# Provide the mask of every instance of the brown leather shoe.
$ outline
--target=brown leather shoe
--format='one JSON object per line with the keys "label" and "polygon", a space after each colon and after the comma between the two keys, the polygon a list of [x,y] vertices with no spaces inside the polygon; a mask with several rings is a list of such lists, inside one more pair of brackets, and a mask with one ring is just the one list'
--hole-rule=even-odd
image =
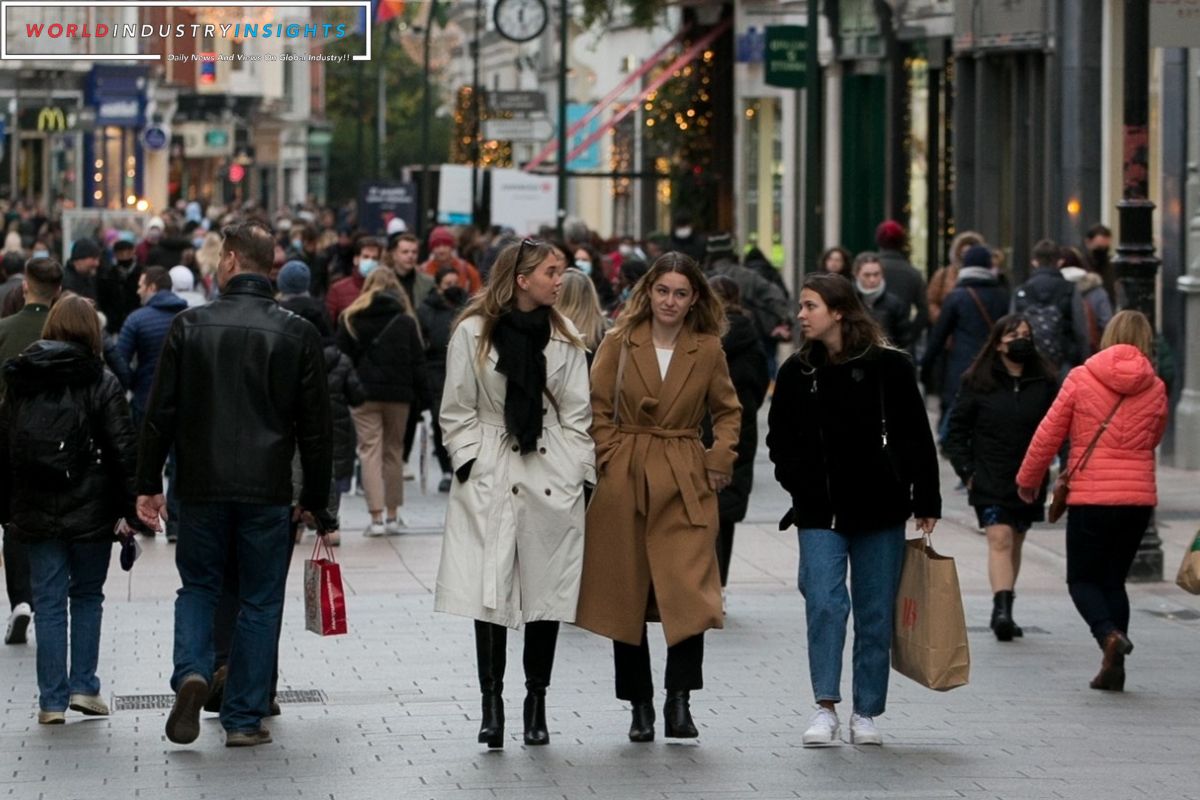
{"label": "brown leather shoe", "polygon": [[1123,631],[1115,630],[1104,639],[1102,646],[1103,652],[1102,664],[1099,674],[1089,683],[1092,689],[1123,692],[1125,678],[1124,659],[1133,649],[1133,645]]}

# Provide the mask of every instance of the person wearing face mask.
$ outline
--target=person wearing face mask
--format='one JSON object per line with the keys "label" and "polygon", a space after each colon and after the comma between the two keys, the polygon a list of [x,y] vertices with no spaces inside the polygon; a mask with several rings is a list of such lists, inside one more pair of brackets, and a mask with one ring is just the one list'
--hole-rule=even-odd
{"label": "person wearing face mask", "polygon": [[448,493],[451,487],[453,469],[450,457],[444,445],[438,410],[440,409],[445,381],[447,352],[454,322],[469,298],[459,283],[458,273],[450,266],[439,271],[436,277],[436,290],[426,294],[417,310],[417,314],[425,347],[425,367],[432,414],[433,450],[442,472],[442,477],[438,487],[439,492]]}
{"label": "person wearing face mask", "polygon": [[678,212],[674,218],[674,227],[669,241],[666,246],[668,250],[684,253],[699,263],[704,263],[706,255],[706,239],[695,232],[694,226],[691,216],[685,212]]}
{"label": "person wearing face mask", "polygon": [[431,257],[422,267],[422,271],[432,277],[442,268],[451,267],[458,272],[461,286],[472,296],[484,285],[482,279],[477,269],[471,264],[455,254],[456,242],[454,235],[448,227],[438,226],[431,231],[428,242]]}
{"label": "person wearing face mask", "polygon": [[1106,292],[1108,293],[1110,302],[1119,305],[1117,294],[1115,275],[1110,256],[1110,251],[1112,243],[1112,231],[1102,223],[1097,223],[1087,230],[1084,240],[1084,251],[1087,257],[1086,269],[1100,275]]}
{"label": "person wearing face mask", "polygon": [[381,244],[377,239],[363,236],[355,242],[351,274],[337,281],[331,286],[325,299],[326,307],[331,323],[336,326],[339,317],[361,294],[367,276],[379,266],[383,249]]}
{"label": "person wearing face mask", "polygon": [[574,252],[574,268],[589,277],[594,286],[602,308],[609,309],[616,302],[616,294],[613,286],[607,277],[608,271],[606,267],[604,258],[595,249],[588,245],[579,245]]}
{"label": "person wearing face mask", "polygon": [[960,391],[950,418],[943,450],[968,490],[968,498],[988,539],[988,573],[994,600],[990,626],[999,642],[1007,642],[1024,634],[1013,617],[1014,590],[1020,568],[1024,539],[1032,524],[1043,520],[1047,481],[1043,479],[1032,504],[1019,498],[1015,478],[1038,426],[1053,402],[1058,389],[1053,369],[1036,349],[1029,320],[1019,313],[1002,316],[994,325],[985,344],[963,376]]}
{"label": "person wearing face mask", "polygon": [[901,349],[907,349],[910,343],[910,330],[908,309],[903,302],[888,292],[881,262],[876,253],[867,252],[858,254],[853,264],[852,273],[858,294],[863,303],[891,342]]}

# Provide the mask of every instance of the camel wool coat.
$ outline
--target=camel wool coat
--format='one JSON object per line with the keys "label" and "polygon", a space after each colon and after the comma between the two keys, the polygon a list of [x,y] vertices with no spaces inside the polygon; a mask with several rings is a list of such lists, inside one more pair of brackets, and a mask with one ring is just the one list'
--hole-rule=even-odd
{"label": "camel wool coat", "polygon": [[507,379],[496,371],[497,352],[490,347],[482,365],[477,357],[483,319],[475,315],[462,321],[452,335],[447,352],[446,378],[440,412],[443,441],[456,472],[466,463],[475,460],[466,482],[454,477],[448,502],[435,597],[435,610],[516,628],[524,622],[545,620],[574,621],[582,566],[584,531],[584,482],[595,482],[594,445],[588,433],[591,411],[585,352],[553,329],[545,351],[547,366],[546,386],[555,403],[543,397],[544,429],[535,451],[521,456],[515,438],[507,432],[503,416]]}
{"label": "camel wool coat", "polygon": [[[598,348],[592,370],[592,435],[596,444],[598,481],[588,509],[582,586],[575,624],[606,637],[633,645],[640,644],[644,621],[661,621],[668,646],[724,624],[715,543],[718,527],[718,498],[708,485],[707,470],[731,475],[740,428],[741,408],[729,374],[719,337],[682,330],[678,337],[666,376],[662,379],[648,321],[632,329],[619,398],[619,425],[614,425],[613,412],[622,341],[609,334]],[[700,438],[700,425],[707,412],[712,415],[714,438],[713,448],[705,451]]]}

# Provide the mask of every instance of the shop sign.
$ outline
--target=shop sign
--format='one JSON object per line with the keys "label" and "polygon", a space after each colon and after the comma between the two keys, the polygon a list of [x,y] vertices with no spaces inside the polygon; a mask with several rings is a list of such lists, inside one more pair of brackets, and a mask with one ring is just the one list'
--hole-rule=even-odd
{"label": "shop sign", "polygon": [[136,127],[142,124],[141,104],[136,97],[128,97],[124,98],[117,98],[100,101],[96,108],[96,121],[102,125],[111,125],[129,127]]}
{"label": "shop sign", "polygon": [[764,61],[765,83],[772,86],[797,89],[805,88],[806,83],[806,68],[808,44],[806,26],[767,26],[766,31]]}
{"label": "shop sign", "polygon": [[547,108],[546,96],[544,92],[538,91],[488,91],[485,96],[488,110],[497,113],[509,112],[520,113],[545,112]]}
{"label": "shop sign", "polygon": [[143,143],[148,150],[157,151],[165,148],[169,141],[169,137],[164,129],[159,126],[153,126],[146,129],[143,134]]}
{"label": "shop sign", "polygon": [[1200,41],[1200,0],[1150,0],[1149,6],[1150,24],[1150,43],[1152,47],[1195,48]]}
{"label": "shop sign", "polygon": [[536,232],[541,227],[554,225],[557,217],[557,183],[552,178],[511,169],[494,169],[490,171],[491,183],[491,220],[493,225],[511,227],[520,234]]}
{"label": "shop sign", "polygon": [[53,105],[21,109],[18,115],[21,130],[27,131],[34,130],[41,133],[55,133],[64,132],[70,129],[70,119],[71,111],[60,106]]}
{"label": "shop sign", "polygon": [[360,224],[365,230],[374,235],[383,235],[391,219],[398,217],[404,221],[409,231],[416,229],[417,213],[417,193],[415,184],[411,182],[389,182],[371,181],[360,184]]}
{"label": "shop sign", "polygon": [[183,141],[185,158],[229,157],[233,155],[232,127],[199,122],[176,123],[175,130]]}

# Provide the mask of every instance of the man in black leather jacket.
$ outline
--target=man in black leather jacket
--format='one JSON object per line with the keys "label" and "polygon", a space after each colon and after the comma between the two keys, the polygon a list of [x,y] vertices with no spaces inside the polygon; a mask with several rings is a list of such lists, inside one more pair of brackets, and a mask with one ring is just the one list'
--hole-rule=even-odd
{"label": "man in black leather jacket", "polygon": [[169,740],[186,745],[199,735],[199,712],[207,697],[213,669],[213,613],[221,592],[227,555],[233,547],[239,572],[240,603],[220,718],[230,747],[271,742],[260,721],[267,712],[290,547],[291,460],[298,447],[304,476],[299,506],[313,516],[322,535],[338,527],[327,507],[332,465],[331,416],[321,343],[314,326],[276,304],[268,276],[275,248],[269,229],[256,222],[226,226],[218,270],[221,297],[209,305],[184,311],[174,319],[162,352],[141,435],[138,474],[138,514],[147,524],[157,528],[164,509],[161,474],[168,450],[176,447],[180,523],[176,559],[182,582],[175,604],[175,665],[171,683],[177,694],[166,728]]}

